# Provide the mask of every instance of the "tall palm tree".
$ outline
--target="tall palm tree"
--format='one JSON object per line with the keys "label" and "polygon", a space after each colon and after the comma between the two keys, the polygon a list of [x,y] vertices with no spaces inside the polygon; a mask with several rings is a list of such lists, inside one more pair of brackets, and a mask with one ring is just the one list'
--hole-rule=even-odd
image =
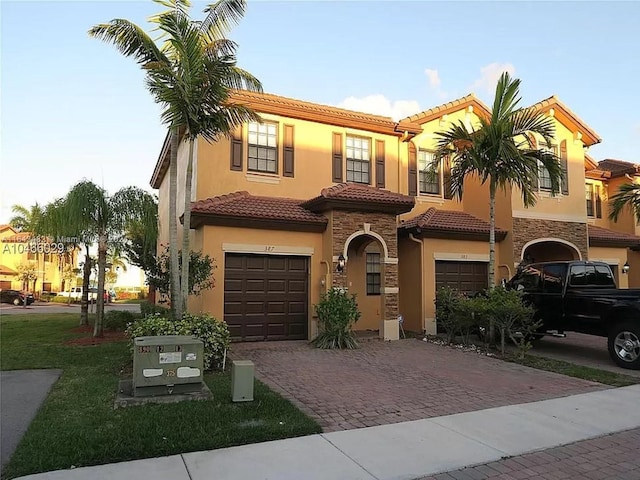
{"label": "tall palm tree", "polygon": [[[180,318],[185,307],[188,293],[188,276],[190,228],[190,207],[192,188],[194,145],[199,135],[210,141],[216,141],[221,135],[227,135],[244,122],[259,119],[258,115],[245,106],[228,104],[230,94],[235,88],[262,92],[260,81],[237,66],[235,43],[225,38],[231,27],[243,17],[246,7],[245,0],[221,0],[206,7],[204,21],[194,21],[189,17],[190,2],[186,0],[153,0],[170,8],[150,19],[161,33],[162,43],[160,47],[138,26],[126,20],[118,19],[94,27],[88,32],[92,36],[114,44],[124,55],[134,57],[146,72],[146,86],[163,109],[161,119],[169,128],[171,137],[169,179],[170,224],[171,290],[172,306],[176,318]],[[182,273],[178,281],[177,224],[177,152],[183,135],[188,144],[189,152],[186,170],[182,244]]]}
{"label": "tall palm tree", "polygon": [[[562,168],[558,156],[546,150],[536,148],[535,135],[540,136],[548,146],[552,143],[555,132],[554,120],[531,108],[519,108],[520,98],[519,89],[521,80],[512,78],[506,71],[501,76],[497,84],[493,106],[489,117],[479,116],[480,126],[470,132],[461,120],[458,124],[452,124],[448,130],[436,134],[439,138],[434,160],[428,167],[430,171],[435,171],[443,159],[448,156],[452,161],[451,178],[452,194],[460,200],[462,199],[465,180],[471,176],[479,178],[482,184],[488,183],[490,228],[489,249],[489,271],[488,280],[490,289],[495,288],[495,214],[496,194],[499,188],[506,191],[511,186],[520,190],[525,208],[536,204],[539,168],[547,169],[550,178],[552,196],[559,192],[563,176]],[[491,330],[490,337],[493,341],[494,336]]]}
{"label": "tall palm tree", "polygon": [[620,186],[617,193],[610,198],[611,210],[609,218],[616,221],[624,209],[630,208],[634,215],[638,224],[640,224],[640,184],[630,183],[625,183]]}

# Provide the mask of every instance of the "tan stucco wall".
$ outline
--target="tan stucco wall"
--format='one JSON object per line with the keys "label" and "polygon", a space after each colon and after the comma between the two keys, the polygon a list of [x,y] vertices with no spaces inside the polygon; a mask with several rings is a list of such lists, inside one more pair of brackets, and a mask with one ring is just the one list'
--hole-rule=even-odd
{"label": "tan stucco wall", "polygon": [[422,292],[424,291],[422,269],[421,254],[422,246],[407,237],[399,238],[399,298],[400,306],[399,310],[404,319],[404,323],[403,327],[405,330],[422,333],[423,329],[423,305]]}
{"label": "tan stucco wall", "polygon": [[[247,125],[243,125],[243,171],[231,171],[230,166],[230,141],[225,138],[214,144],[199,139],[198,198],[201,199],[237,191],[249,191],[254,195],[308,199],[318,195],[323,188],[333,185],[332,178],[332,136],[334,132],[343,134],[343,158],[345,154],[345,135],[352,135],[369,138],[370,144],[372,185],[375,185],[375,150],[376,140],[385,140],[385,188],[394,191],[398,190],[398,151],[399,137],[374,133],[361,130],[317,123],[269,114],[260,114],[264,120],[278,122],[278,174],[247,172]],[[285,124],[294,125],[294,177],[282,177],[283,165],[283,133]],[[346,157],[343,163],[343,177],[346,182]]]}
{"label": "tan stucco wall", "polygon": [[[637,224],[633,212],[630,208],[626,208],[620,214],[617,222],[610,221],[609,226],[601,225],[614,230],[619,231],[640,236],[640,224]],[[618,177],[620,178],[615,178],[608,181],[608,192],[609,198],[615,195],[618,191],[621,185],[631,182],[625,177]],[[640,178],[636,177],[634,183],[640,183]],[[603,206],[603,218],[604,216],[604,203]]]}
{"label": "tan stucco wall", "polygon": [[[189,303],[189,311],[194,312],[206,312],[222,320],[224,316],[224,255],[223,244],[243,245],[245,248],[251,245],[252,253],[265,254],[284,253],[300,247],[314,249],[309,261],[310,270],[309,279],[309,319],[311,324],[313,306],[319,302],[321,287],[321,280],[324,276],[324,266],[320,264],[322,257],[322,237],[321,233],[295,232],[290,232],[271,230],[258,230],[247,228],[208,226],[203,226],[196,234],[197,241],[202,240],[202,252],[213,258],[217,267],[214,273],[215,283],[215,288],[205,291],[198,297],[191,297]],[[310,324],[309,332],[313,331]]]}
{"label": "tan stucco wall", "polygon": [[629,288],[629,275],[622,274],[622,267],[628,259],[627,249],[625,248],[589,247],[589,260],[594,261],[602,261],[612,265],[617,265],[618,267],[615,273],[618,283],[618,288]]}
{"label": "tan stucco wall", "polygon": [[[522,199],[520,189],[514,189],[511,200],[514,216],[519,216],[545,218],[557,220],[578,221],[586,221],[584,157],[584,150],[582,141],[574,138],[574,133],[556,120],[554,122],[556,130],[555,143],[558,147],[558,155],[561,141],[566,139],[568,166],[568,185],[569,191],[568,195],[559,194],[553,198],[548,192],[540,192],[536,206],[525,208]],[[539,146],[542,139],[538,137]]]}
{"label": "tan stucco wall", "polygon": [[629,288],[640,288],[640,251],[628,251],[628,260],[630,267],[630,269],[627,275],[628,277],[628,284]]}

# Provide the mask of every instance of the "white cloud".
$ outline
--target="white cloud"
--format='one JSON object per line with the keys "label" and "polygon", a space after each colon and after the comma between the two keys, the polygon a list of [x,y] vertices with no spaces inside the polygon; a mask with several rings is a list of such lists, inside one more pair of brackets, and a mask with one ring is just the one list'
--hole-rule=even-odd
{"label": "white cloud", "polygon": [[438,70],[432,69],[425,69],[425,73],[429,79],[429,83],[431,87],[436,88],[440,87],[441,83]]}
{"label": "white cloud", "polygon": [[515,67],[509,63],[491,63],[481,68],[480,73],[480,77],[474,81],[470,88],[473,92],[492,93],[495,91],[495,87],[502,73],[506,71],[513,76],[515,72]]}
{"label": "white cloud", "polygon": [[338,107],[361,112],[390,117],[396,121],[414,114],[420,112],[420,106],[418,102],[414,100],[403,100],[391,101],[381,94],[375,94],[359,98],[351,96],[339,103]]}
{"label": "white cloud", "polygon": [[438,70],[426,68],[425,71],[425,75],[428,77],[429,87],[432,92],[436,96],[438,100],[445,100],[448,96],[446,91],[442,90],[441,85],[441,79]]}

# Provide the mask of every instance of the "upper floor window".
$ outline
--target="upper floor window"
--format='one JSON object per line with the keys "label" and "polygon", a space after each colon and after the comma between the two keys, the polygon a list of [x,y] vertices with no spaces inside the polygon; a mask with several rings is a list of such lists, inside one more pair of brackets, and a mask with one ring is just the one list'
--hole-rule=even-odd
{"label": "upper floor window", "polygon": [[346,178],[348,182],[353,182],[367,184],[371,184],[371,147],[369,139],[358,137],[346,136],[346,158],[347,162],[346,169]]}
{"label": "upper floor window", "polygon": [[366,279],[367,295],[380,295],[381,279],[381,253],[366,253]]}
{"label": "upper floor window", "polygon": [[587,216],[595,218],[602,218],[602,211],[600,193],[600,186],[589,183],[585,184],[585,193]]}
{"label": "upper floor window", "polygon": [[[548,170],[545,168],[541,162],[539,162],[539,190],[552,190],[552,186],[551,177]],[[539,149],[546,152],[551,153],[557,157],[557,145],[540,145]]]}
{"label": "upper floor window", "polygon": [[441,191],[441,170],[439,166],[435,171],[431,171],[430,168],[434,159],[434,153],[430,151],[420,149],[418,152],[418,169],[419,173],[418,180],[419,193],[426,194],[439,195]]}
{"label": "upper floor window", "polygon": [[265,122],[261,123],[251,122],[248,126],[248,170],[252,171],[268,173],[277,173],[277,124]]}

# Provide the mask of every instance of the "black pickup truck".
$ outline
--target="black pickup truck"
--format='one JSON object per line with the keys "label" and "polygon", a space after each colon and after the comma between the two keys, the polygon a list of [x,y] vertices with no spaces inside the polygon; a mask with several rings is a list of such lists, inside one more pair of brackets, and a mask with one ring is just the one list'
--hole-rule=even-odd
{"label": "black pickup truck", "polygon": [[614,362],[624,369],[640,369],[640,289],[618,289],[609,265],[600,262],[572,261],[570,262],[551,262],[531,264],[522,267],[508,283],[508,287],[524,291],[526,299],[534,305],[537,317],[542,321],[543,325],[540,330],[540,335],[553,331],[562,334],[567,331],[607,337],[609,354]]}

